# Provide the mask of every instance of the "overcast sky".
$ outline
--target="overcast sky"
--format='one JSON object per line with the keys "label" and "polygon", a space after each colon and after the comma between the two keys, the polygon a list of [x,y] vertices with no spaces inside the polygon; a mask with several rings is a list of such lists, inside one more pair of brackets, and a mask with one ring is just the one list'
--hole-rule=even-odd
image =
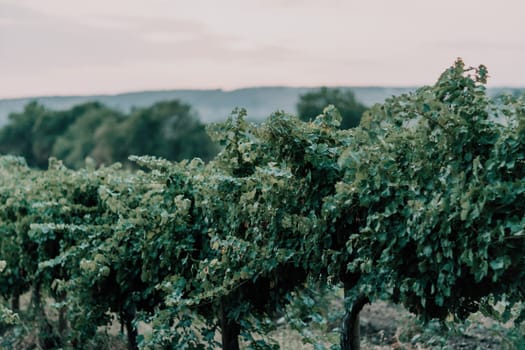
{"label": "overcast sky", "polygon": [[183,0],[0,0],[0,97],[113,93],[150,89],[211,88],[231,89],[254,86],[416,86],[434,83],[440,73],[461,56],[468,65],[488,65],[491,86],[525,86],[525,0],[360,0]]}

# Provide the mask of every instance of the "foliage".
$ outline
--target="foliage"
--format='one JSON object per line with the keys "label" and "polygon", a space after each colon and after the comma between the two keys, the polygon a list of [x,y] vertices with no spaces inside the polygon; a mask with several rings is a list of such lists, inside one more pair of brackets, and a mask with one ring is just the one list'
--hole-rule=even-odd
{"label": "foliage", "polygon": [[[17,315],[11,310],[5,307],[4,305],[0,304],[0,327],[2,327],[6,325],[10,325],[15,324],[18,322],[18,315]],[[6,261],[4,260],[0,260],[0,275],[4,271],[7,265]]]}
{"label": "foliage", "polygon": [[[394,97],[369,109],[358,128],[340,131],[341,116],[334,106],[328,106],[311,123],[278,111],[260,126],[245,122],[246,111],[238,110],[224,123],[210,126],[209,133],[223,148],[208,164],[199,159],[177,162],[146,156],[129,158],[143,170],[125,170],[119,164],[97,168],[91,159],[83,169],[72,170],[52,158],[46,171],[30,169],[22,158],[0,157],[0,260],[6,263],[0,278],[0,293],[15,301],[21,293],[32,290],[32,318],[38,323],[40,347],[94,348],[98,328],[111,322],[114,314],[127,331],[129,348],[210,349],[216,345],[215,334],[221,332],[223,349],[234,349],[240,336],[253,349],[275,349],[275,342],[261,337],[274,327],[273,318],[287,311],[287,305],[310,304],[310,316],[322,323],[322,314],[315,309],[312,286],[322,289],[342,284],[347,300],[362,295],[371,300],[389,299],[402,304],[425,319],[462,319],[480,309],[521,324],[524,314],[520,302],[524,300],[525,154],[525,102],[510,95],[491,100],[485,93],[486,68],[466,68],[460,59],[432,87],[424,87],[411,94]],[[110,117],[112,125],[121,124],[133,151],[167,149],[157,137],[144,137],[145,132],[157,134],[167,130],[198,130],[190,119],[179,119],[189,129],[171,125],[179,120],[171,113],[188,113],[189,109],[176,102],[134,111],[129,118]],[[76,120],[56,145],[66,145],[83,124],[91,127],[99,135],[109,135],[110,129],[97,128],[98,114],[87,113],[85,121]],[[58,322],[50,320],[42,306],[42,297],[52,297],[60,315]],[[147,336],[137,333],[138,321],[150,323],[153,333]],[[304,312],[289,313],[292,324],[304,324]],[[494,310],[491,305],[504,299],[505,310]],[[169,148],[177,149],[176,137],[169,134]],[[115,142],[127,142],[115,132]]]}
{"label": "foliage", "polygon": [[354,135],[363,142],[358,148],[348,150],[340,162],[346,169],[345,180],[338,185],[335,202],[328,202],[336,211],[337,220],[356,223],[356,231],[347,241],[347,251],[359,256],[348,261],[348,269],[361,275],[358,288],[368,294],[390,298],[404,303],[410,310],[429,318],[444,318],[450,313],[461,319],[478,310],[485,297],[506,295],[511,305],[523,298],[524,262],[523,256],[525,216],[521,204],[525,199],[525,175],[523,127],[525,120],[523,101],[515,101],[503,107],[497,102],[492,104],[485,94],[486,69],[482,66],[475,70],[465,68],[461,60],[443,74],[435,86],[423,88],[412,94],[390,99],[383,106],[374,106]]}

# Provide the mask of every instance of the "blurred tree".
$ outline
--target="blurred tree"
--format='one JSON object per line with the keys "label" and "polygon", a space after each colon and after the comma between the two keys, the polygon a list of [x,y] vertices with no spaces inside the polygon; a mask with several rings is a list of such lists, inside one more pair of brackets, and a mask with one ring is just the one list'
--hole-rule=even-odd
{"label": "blurred tree", "polygon": [[46,108],[36,102],[32,102],[24,107],[23,113],[13,113],[9,115],[9,124],[0,130],[0,153],[6,153],[13,154],[25,157],[28,165],[43,168],[47,167],[49,157],[53,155],[52,150],[57,138],[62,135],[75,120],[91,110],[101,109],[101,105],[97,103],[86,103],[65,111],[53,111]]}
{"label": "blurred tree", "polygon": [[[77,168],[82,167],[85,163],[85,158],[89,156],[94,159],[97,164],[108,164],[114,162],[115,157],[114,150],[104,146],[104,151],[99,147],[99,143],[106,145],[108,137],[117,137],[114,134],[118,123],[122,121],[125,117],[121,114],[108,108],[101,106],[101,108],[88,110],[79,118],[73,123],[69,127],[64,133],[57,138],[53,146],[51,154],[55,157],[64,161],[64,163],[70,167]],[[115,148],[119,143],[114,144]],[[107,130],[110,132],[103,132]]]}
{"label": "blurred tree", "polygon": [[9,121],[7,125],[0,130],[0,153],[17,155],[25,157],[28,164],[33,165],[35,164],[35,159],[32,150],[33,149],[32,142],[32,131],[33,125],[40,115],[44,114],[46,111],[43,106],[40,105],[36,102],[31,102],[25,106],[24,111],[20,113],[11,113],[8,118]]}
{"label": "blurred tree", "polygon": [[97,102],[85,103],[64,111],[52,111],[35,102],[28,104],[23,112],[10,114],[8,125],[0,130],[0,153],[15,154],[26,158],[28,165],[41,168],[47,167],[49,157],[53,156],[64,161],[67,166],[75,168],[83,166],[87,156],[93,158],[96,164],[109,164],[117,161],[129,165],[128,159],[129,155],[152,155],[176,161],[189,158],[199,157],[206,161],[210,159],[216,154],[218,149],[206,133],[204,124],[200,122],[188,104],[176,100],[165,102],[159,102],[148,108],[135,109],[127,116]]}
{"label": "blurred tree", "polygon": [[104,123],[97,128],[92,136],[95,141],[94,148],[91,150],[90,157],[94,159],[97,165],[104,164],[108,165],[118,161],[121,162],[127,162],[127,158],[129,155],[124,146],[126,143],[127,135],[119,131],[122,121],[116,118],[109,118],[104,121]]}
{"label": "blurred tree", "polygon": [[[120,146],[120,153],[116,155],[116,160],[123,161],[130,155],[152,155],[176,161],[195,157],[199,157],[205,160],[210,160],[217,152],[217,147],[211,140],[205,130],[205,126],[198,119],[192,110],[190,105],[175,100],[171,101],[159,102],[148,108],[135,109],[129,117],[122,122],[117,131],[117,138],[124,142]],[[118,151],[118,146],[113,148]]]}
{"label": "blurred tree", "polygon": [[331,88],[324,87],[307,93],[300,96],[297,106],[297,112],[300,119],[304,121],[309,121],[315,119],[316,116],[322,114],[324,108],[331,104],[337,108],[342,116],[341,129],[346,129],[358,126],[363,113],[366,109],[366,106],[357,101],[353,92],[349,90],[343,90],[336,88]]}
{"label": "blurred tree", "polygon": [[83,120],[87,114],[99,114],[104,107],[99,102],[90,102],[82,104],[65,111],[55,111],[47,110],[47,112],[40,115],[35,121],[32,128],[32,153],[35,158],[34,165],[40,168],[47,167],[49,157],[56,156],[53,152],[54,146],[58,138],[65,134],[69,129],[73,125],[79,120]]}

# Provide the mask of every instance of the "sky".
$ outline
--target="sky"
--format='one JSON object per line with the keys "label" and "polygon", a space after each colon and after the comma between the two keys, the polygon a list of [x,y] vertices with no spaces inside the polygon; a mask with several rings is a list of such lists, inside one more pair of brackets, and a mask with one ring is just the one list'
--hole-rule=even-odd
{"label": "sky", "polygon": [[106,94],[145,90],[172,89],[232,89],[257,86],[416,86],[433,84],[442,72],[460,56],[469,66],[486,65],[490,75],[489,86],[525,86],[525,0],[345,0],[46,0],[0,0],[0,98],[51,95]]}

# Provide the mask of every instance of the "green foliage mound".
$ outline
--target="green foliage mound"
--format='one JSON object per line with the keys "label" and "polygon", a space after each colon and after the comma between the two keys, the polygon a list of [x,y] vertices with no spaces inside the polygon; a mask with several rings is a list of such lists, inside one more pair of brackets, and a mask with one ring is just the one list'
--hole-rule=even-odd
{"label": "green foliage mound", "polygon": [[354,134],[358,145],[347,149],[339,161],[345,172],[344,180],[337,185],[337,194],[326,205],[335,221],[352,227],[346,247],[350,257],[346,265],[350,272],[360,274],[359,290],[367,294],[403,302],[409,309],[428,318],[446,318],[450,313],[461,320],[484,305],[489,295],[498,300],[504,297],[509,306],[523,298],[523,284],[525,275],[523,254],[525,221],[523,204],[525,199],[525,140],[522,135],[525,118],[523,101],[510,99],[490,100],[485,93],[486,68],[482,66],[476,69],[465,68],[461,60],[440,77],[435,86],[420,89],[413,94],[393,98],[372,108]]}
{"label": "green foliage mound", "polygon": [[[339,130],[342,117],[336,108],[330,105],[310,123],[278,111],[259,126],[245,122],[245,111],[235,111],[226,123],[209,126],[209,135],[223,146],[221,152],[207,164],[199,159],[177,163],[153,157],[130,157],[141,171],[122,170],[119,164],[97,168],[93,161],[80,170],[71,170],[52,158],[46,171],[30,169],[22,158],[0,157],[0,260],[4,266],[0,274],[0,292],[23,322],[31,322],[37,330],[40,348],[97,348],[101,328],[117,317],[126,330],[130,349],[211,349],[218,345],[216,338],[220,333],[222,349],[238,349],[240,337],[251,349],[274,349],[278,346],[264,335],[275,326],[274,318],[286,311],[286,306],[315,288],[344,286],[347,302],[385,299],[404,304],[424,319],[461,319],[478,310],[499,313],[500,319],[522,322],[525,278],[525,101],[511,96],[489,99],[485,93],[486,68],[466,68],[460,59],[431,86],[389,100],[368,110],[358,128]],[[147,113],[156,117],[144,121],[142,110],[122,122],[133,130],[158,130],[170,105],[161,105]],[[343,323],[341,349],[355,349],[352,320],[359,308],[350,306]],[[50,319],[43,306],[43,297],[54,298],[59,320]],[[26,291],[33,293],[29,310],[19,310],[17,299]],[[137,325],[141,321],[151,326],[151,332],[140,334]],[[142,148],[155,149],[155,139],[144,139]],[[491,308],[499,300],[506,307],[502,312]],[[304,324],[298,312],[291,324]],[[305,333],[306,341],[316,342]]]}

